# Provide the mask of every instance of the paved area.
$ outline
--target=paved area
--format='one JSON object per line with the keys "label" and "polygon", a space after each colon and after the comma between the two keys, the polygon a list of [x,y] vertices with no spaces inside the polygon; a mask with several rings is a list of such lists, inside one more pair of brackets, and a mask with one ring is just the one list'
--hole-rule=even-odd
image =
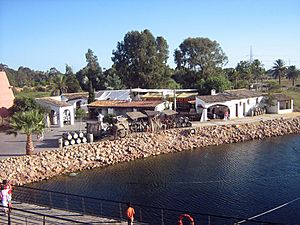
{"label": "paved area", "polygon": [[[67,211],[40,206],[25,203],[15,202],[13,204],[14,208],[11,213],[10,217],[12,225],[19,224],[17,225],[38,224],[90,224],[113,225],[124,225],[128,223],[124,220],[123,221],[95,216],[85,215],[79,213]],[[8,216],[4,215],[4,213],[0,212],[0,224],[8,224]],[[139,224],[138,222],[134,224]]]}
{"label": "paved area", "polygon": [[[33,136],[35,151],[37,152],[56,149],[58,146],[58,140],[64,132],[70,131],[74,131],[79,130],[80,126],[80,122],[75,122],[75,125],[67,125],[61,129],[57,126],[52,126],[51,128],[47,128],[45,132],[44,138],[42,141],[38,141],[35,136]],[[12,135],[8,135],[4,132],[0,132],[0,159],[5,159],[3,158],[25,155],[26,136],[21,134],[16,136]],[[193,127],[232,124],[239,124],[256,122],[274,119],[277,118],[285,118],[300,117],[300,112],[293,112],[295,113],[277,115],[279,114],[266,114],[252,117],[248,117],[223,121],[225,120],[217,120],[217,119],[205,122],[193,122]],[[85,130],[85,124],[84,121],[81,125],[82,130]]]}

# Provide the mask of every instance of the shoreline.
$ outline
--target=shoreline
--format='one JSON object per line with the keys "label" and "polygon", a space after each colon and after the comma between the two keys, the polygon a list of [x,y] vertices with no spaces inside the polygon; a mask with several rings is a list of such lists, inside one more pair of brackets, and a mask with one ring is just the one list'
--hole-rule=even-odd
{"label": "shoreline", "polygon": [[166,130],[155,133],[134,133],[125,138],[113,141],[106,141],[70,146],[54,150],[40,152],[32,156],[21,156],[9,158],[1,160],[0,169],[0,178],[9,180],[16,185],[22,185],[30,183],[49,179],[56,176],[89,169],[105,167],[111,165],[122,162],[126,162],[138,159],[165,154],[191,150],[208,146],[241,142],[258,139],[262,139],[289,134],[295,134],[300,133],[300,117],[283,119],[279,118],[262,121],[238,124],[228,124],[208,126],[200,126],[189,128],[174,129]]}

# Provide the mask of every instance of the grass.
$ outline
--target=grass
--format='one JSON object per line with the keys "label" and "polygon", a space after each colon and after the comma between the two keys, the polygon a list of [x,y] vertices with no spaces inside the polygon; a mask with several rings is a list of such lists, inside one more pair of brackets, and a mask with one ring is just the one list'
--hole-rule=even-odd
{"label": "grass", "polygon": [[50,92],[43,92],[31,91],[27,91],[25,92],[20,92],[15,94],[15,97],[28,97],[33,98],[48,97],[50,96]]}

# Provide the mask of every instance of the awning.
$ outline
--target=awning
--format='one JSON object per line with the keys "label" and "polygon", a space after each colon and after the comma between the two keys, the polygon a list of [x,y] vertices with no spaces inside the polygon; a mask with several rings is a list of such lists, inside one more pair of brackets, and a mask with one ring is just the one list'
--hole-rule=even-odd
{"label": "awning", "polygon": [[161,113],[158,111],[146,110],[144,111],[147,116],[152,117],[156,116],[157,115]]}
{"label": "awning", "polygon": [[170,116],[178,114],[176,111],[172,110],[163,110],[161,113],[165,115]]}
{"label": "awning", "polygon": [[126,113],[129,118],[133,120],[139,119],[142,118],[147,118],[147,115],[144,114],[140,112],[128,112]]}

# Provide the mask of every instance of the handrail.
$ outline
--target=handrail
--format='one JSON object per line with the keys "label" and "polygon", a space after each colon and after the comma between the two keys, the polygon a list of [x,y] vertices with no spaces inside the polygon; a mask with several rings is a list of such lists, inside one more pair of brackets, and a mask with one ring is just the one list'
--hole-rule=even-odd
{"label": "handrail", "polygon": [[[185,212],[191,214],[200,216],[213,217],[221,219],[232,220],[240,221],[243,220],[249,222],[257,223],[261,223],[275,225],[286,225],[283,223],[279,223],[267,221],[256,220],[252,219],[250,220],[246,218],[236,217],[230,216],[220,215],[205,213],[201,213],[188,210],[189,211],[177,209],[163,208],[159,207],[133,203],[133,205],[141,208],[157,210],[161,211],[161,210],[165,211],[169,211],[175,213],[182,214],[180,213]],[[122,201],[118,201],[100,198],[91,197],[75,194],[66,193],[57,191],[54,191],[37,188],[30,187],[24,186],[15,186],[16,190],[18,190],[18,188],[32,190],[49,193],[58,194],[66,196],[75,197],[83,199],[88,199],[97,201],[108,202],[118,204],[124,204],[124,206],[127,202]]]}

